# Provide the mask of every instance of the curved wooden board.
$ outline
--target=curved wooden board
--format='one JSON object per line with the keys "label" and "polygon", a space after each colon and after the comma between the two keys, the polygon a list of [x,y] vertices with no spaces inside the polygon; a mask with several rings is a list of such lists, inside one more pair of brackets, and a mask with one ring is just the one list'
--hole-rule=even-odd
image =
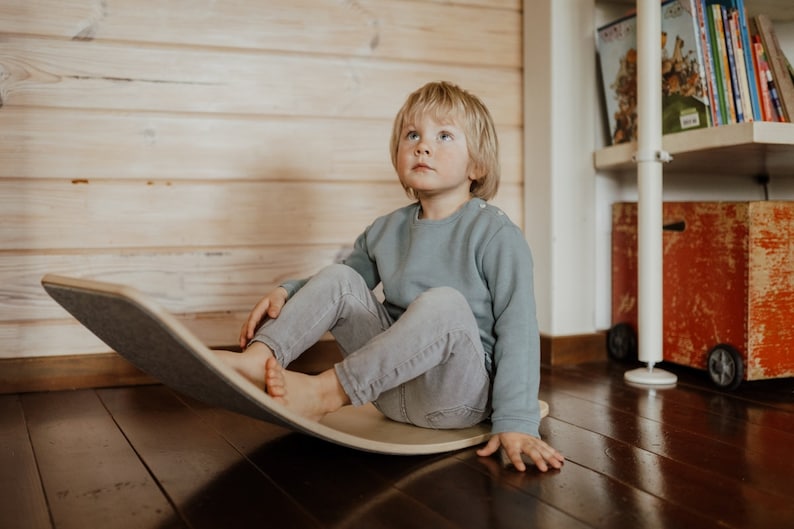
{"label": "curved wooden board", "polygon": [[[41,281],[48,294],[110,347],[143,371],[176,390],[204,402],[280,425],[341,445],[365,451],[401,455],[438,453],[462,449],[482,443],[490,437],[487,423],[457,430],[433,430],[400,423],[385,418],[371,405],[356,407],[349,406],[326,416],[320,423],[296,415],[228,366],[169,313],[133,288],[111,283],[48,274]],[[547,413],[547,406],[541,401],[542,417]]]}

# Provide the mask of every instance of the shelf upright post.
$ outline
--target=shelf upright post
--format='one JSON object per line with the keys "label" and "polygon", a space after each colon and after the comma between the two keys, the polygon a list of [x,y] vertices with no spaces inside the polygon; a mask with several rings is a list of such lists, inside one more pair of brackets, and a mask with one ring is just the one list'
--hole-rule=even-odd
{"label": "shelf upright post", "polygon": [[662,223],[662,164],[671,158],[662,150],[661,59],[661,10],[659,0],[637,0],[637,114],[638,124],[636,156],[638,185],[638,336],[639,358],[648,367],[627,371],[624,376],[628,382],[646,385],[671,385],[677,383],[677,377],[673,374],[660,369],[654,369],[654,365],[663,360],[663,324]]}

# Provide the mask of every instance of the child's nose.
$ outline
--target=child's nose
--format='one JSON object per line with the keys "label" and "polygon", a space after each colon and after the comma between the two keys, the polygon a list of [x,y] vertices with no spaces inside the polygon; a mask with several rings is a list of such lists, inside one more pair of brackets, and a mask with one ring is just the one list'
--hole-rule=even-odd
{"label": "child's nose", "polygon": [[430,153],[430,149],[428,145],[423,142],[421,142],[417,144],[415,152],[416,155],[420,155],[422,154],[429,155]]}

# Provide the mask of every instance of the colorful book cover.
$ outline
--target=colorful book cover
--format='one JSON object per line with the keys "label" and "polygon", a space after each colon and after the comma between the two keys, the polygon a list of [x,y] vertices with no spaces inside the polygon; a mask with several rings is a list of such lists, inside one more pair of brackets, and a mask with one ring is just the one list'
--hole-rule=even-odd
{"label": "colorful book cover", "polygon": [[727,8],[723,8],[721,12],[724,31],[725,43],[725,47],[728,59],[728,66],[730,74],[730,82],[737,122],[742,122],[746,121],[741,88],[739,77],[739,70],[735,46],[736,40],[730,12]]}
{"label": "colorful book cover", "polygon": [[[668,0],[662,3],[662,62],[662,129],[664,134],[710,126],[711,114],[702,56],[699,52],[699,35],[692,2],[688,0]],[[630,15],[597,29],[597,44],[612,144],[622,143],[636,139],[637,127],[637,86],[636,15]]]}
{"label": "colorful book cover", "polygon": [[727,123],[737,123],[736,107],[731,84],[731,77],[725,38],[722,13],[724,7],[718,4],[710,5],[710,21],[713,25],[714,30],[712,33],[713,40],[712,44],[715,51],[714,61],[719,63],[720,67],[721,77],[718,81],[722,103],[727,110]]}
{"label": "colorful book cover", "polygon": [[762,41],[766,58],[775,87],[778,100],[782,111],[783,121],[791,122],[794,114],[794,85],[788,71],[785,56],[777,38],[772,22],[766,15],[760,14],[755,17],[757,31]]}
{"label": "colorful book cover", "polygon": [[742,47],[745,59],[746,72],[749,84],[749,91],[753,115],[756,120],[762,120],[762,115],[759,91],[757,81],[759,78],[753,58],[754,54],[753,46],[750,36],[750,30],[744,0],[734,0],[736,4],[736,8],[739,18],[740,31],[742,40]]}
{"label": "colorful book cover", "polygon": [[697,26],[700,38],[700,52],[705,70],[704,73],[712,118],[711,123],[714,125],[719,125],[723,123],[722,111],[720,103],[720,98],[718,97],[717,84],[711,46],[711,38],[709,34],[709,28],[706,15],[706,0],[692,0],[695,9]]}
{"label": "colorful book cover", "polygon": [[[706,4],[720,4],[731,14],[738,17],[736,36],[739,42],[735,49],[741,48],[742,58],[735,57],[737,64],[743,61],[744,68],[739,67],[738,74],[739,80],[741,83],[742,75],[746,75],[748,80],[758,79],[754,66],[752,45],[750,39],[750,30],[744,0],[706,0]],[[744,116],[749,122],[751,117],[756,120],[761,120],[761,113],[758,88],[755,83],[749,82],[748,89],[749,107],[744,109]]]}
{"label": "colorful book cover", "polygon": [[744,120],[749,122],[755,120],[750,93],[750,81],[747,75],[747,66],[745,63],[745,55],[743,47],[743,40],[741,36],[741,28],[737,9],[732,9],[730,15],[731,30],[735,55],[735,59],[743,112]]}
{"label": "colorful book cover", "polygon": [[768,66],[765,59],[762,45],[760,39],[757,35],[753,35],[751,41],[754,48],[754,52],[755,70],[758,76],[759,97],[761,105],[762,115],[763,121],[771,121],[769,122],[779,121],[777,115],[776,110],[772,101],[767,79]]}

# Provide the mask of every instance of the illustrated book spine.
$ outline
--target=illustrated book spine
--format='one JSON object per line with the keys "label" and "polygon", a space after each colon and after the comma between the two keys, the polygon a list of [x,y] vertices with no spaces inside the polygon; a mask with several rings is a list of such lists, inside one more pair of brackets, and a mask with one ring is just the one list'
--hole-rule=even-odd
{"label": "illustrated book spine", "polygon": [[732,45],[734,49],[734,55],[739,91],[741,98],[742,112],[744,117],[744,121],[750,122],[755,120],[750,92],[750,82],[748,75],[743,44],[742,32],[737,8],[733,8],[730,12],[729,19],[731,30]]}
{"label": "illustrated book spine", "polygon": [[788,71],[786,58],[779,43],[771,21],[766,15],[760,14],[755,17],[757,30],[762,42],[779,101],[784,121],[790,122],[794,111],[794,83]]}
{"label": "illustrated book spine", "polygon": [[730,94],[733,99],[733,106],[735,110],[735,121],[738,123],[744,121],[744,115],[741,92],[737,73],[736,60],[733,42],[734,40],[729,13],[727,7],[721,6],[720,13],[722,20],[722,32],[728,64],[727,69],[729,73],[728,83],[730,86]]}
{"label": "illustrated book spine", "polygon": [[723,111],[718,93],[714,62],[708,23],[706,15],[706,0],[692,0],[696,10],[696,21],[698,25],[698,31],[700,39],[701,52],[705,69],[705,74],[712,118],[712,124],[716,125],[723,124]]}
{"label": "illustrated book spine", "polygon": [[763,47],[758,36],[754,34],[751,39],[753,47],[755,68],[757,73],[759,94],[762,116],[762,121],[778,121],[777,114],[772,101],[767,79],[768,66],[765,59],[763,51]]}
{"label": "illustrated book spine", "polygon": [[736,9],[738,14],[741,39],[741,45],[743,50],[745,62],[747,78],[749,83],[749,91],[750,99],[753,115],[756,120],[761,120],[762,118],[759,88],[758,84],[759,76],[756,70],[754,59],[754,52],[750,34],[750,29],[744,0],[736,0]]}
{"label": "illustrated book spine", "polygon": [[[714,63],[717,86],[717,96],[720,101],[720,105],[723,110],[723,119],[722,124],[729,124],[735,122],[735,110],[732,104],[732,97],[729,97],[729,74],[726,70],[728,65],[724,47],[724,37],[721,28],[721,6],[717,5],[709,5],[707,12],[707,19],[710,31],[712,54],[713,63]],[[715,17],[715,12],[720,15]]]}

